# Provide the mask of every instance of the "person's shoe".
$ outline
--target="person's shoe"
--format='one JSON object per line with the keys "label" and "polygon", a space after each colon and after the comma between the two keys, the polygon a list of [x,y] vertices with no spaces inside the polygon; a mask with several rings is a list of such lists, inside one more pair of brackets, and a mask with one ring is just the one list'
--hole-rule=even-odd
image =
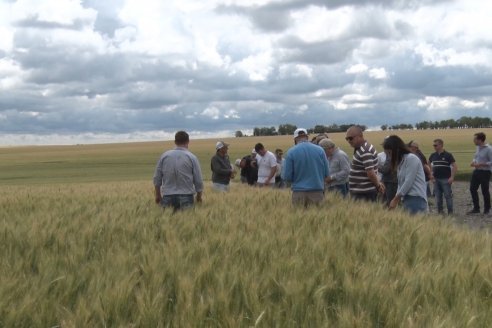
{"label": "person's shoe", "polygon": [[485,209],[483,213],[485,215],[489,215],[490,213],[490,209]]}
{"label": "person's shoe", "polygon": [[466,213],[467,215],[480,214],[480,210],[478,209],[471,209],[473,210],[469,211]]}

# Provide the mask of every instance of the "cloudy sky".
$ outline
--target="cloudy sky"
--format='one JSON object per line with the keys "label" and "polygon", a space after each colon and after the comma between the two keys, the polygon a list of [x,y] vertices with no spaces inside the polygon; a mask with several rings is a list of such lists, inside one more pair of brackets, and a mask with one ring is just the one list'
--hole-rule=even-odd
{"label": "cloudy sky", "polygon": [[133,0],[0,0],[0,144],[87,143],[95,142],[167,139],[182,128],[197,136],[233,136],[236,129],[251,133],[252,128],[290,123],[301,126],[359,123],[373,128],[385,124],[408,123],[471,116],[491,116],[492,86],[492,2],[480,0]]}

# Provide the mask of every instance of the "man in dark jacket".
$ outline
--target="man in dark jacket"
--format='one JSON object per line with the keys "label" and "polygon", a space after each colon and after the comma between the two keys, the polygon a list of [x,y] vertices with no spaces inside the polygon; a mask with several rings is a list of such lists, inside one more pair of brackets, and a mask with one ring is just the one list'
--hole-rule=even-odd
{"label": "man in dark jacket", "polygon": [[233,167],[230,162],[229,157],[227,153],[229,144],[219,140],[216,144],[216,154],[212,157],[211,162],[212,177],[213,187],[215,190],[225,192],[229,190],[230,179],[234,178],[235,172]]}

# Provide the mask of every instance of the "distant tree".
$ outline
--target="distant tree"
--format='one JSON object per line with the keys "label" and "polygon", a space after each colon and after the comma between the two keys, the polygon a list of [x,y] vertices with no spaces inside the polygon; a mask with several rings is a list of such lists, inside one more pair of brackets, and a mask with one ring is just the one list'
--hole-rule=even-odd
{"label": "distant tree", "polygon": [[288,124],[283,124],[278,126],[278,134],[281,135],[289,135],[293,134],[297,127],[296,125]]}
{"label": "distant tree", "polygon": [[313,130],[314,133],[318,134],[322,133],[329,132],[329,128],[323,125],[315,125],[314,129]]}
{"label": "distant tree", "polygon": [[253,131],[253,135],[256,136],[269,136],[278,135],[277,131],[276,131],[275,127],[260,127],[262,128],[255,127]]}
{"label": "distant tree", "polygon": [[235,137],[240,138],[238,137],[243,137],[244,135],[242,131],[239,130],[235,132]]}

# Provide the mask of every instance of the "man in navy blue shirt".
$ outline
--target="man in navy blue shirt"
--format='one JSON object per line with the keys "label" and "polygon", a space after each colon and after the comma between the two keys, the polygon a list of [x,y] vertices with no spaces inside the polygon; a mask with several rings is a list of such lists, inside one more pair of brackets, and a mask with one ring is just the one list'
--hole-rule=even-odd
{"label": "man in navy blue shirt", "polygon": [[294,138],[295,146],[289,149],[287,154],[282,172],[282,179],[291,183],[292,195],[292,204],[299,205],[306,207],[311,204],[321,204],[324,198],[325,179],[329,176],[329,165],[324,150],[320,147],[309,142],[309,137],[305,129],[299,128],[294,133]]}
{"label": "man in navy blue shirt", "polygon": [[433,146],[436,151],[429,156],[429,161],[432,171],[431,181],[434,181],[434,192],[436,199],[438,213],[443,215],[443,195],[445,197],[448,213],[449,214],[453,214],[453,198],[451,186],[454,181],[454,178],[457,171],[457,167],[456,162],[452,154],[446,151],[443,146],[444,144],[443,140],[439,139],[435,139],[433,142]]}

